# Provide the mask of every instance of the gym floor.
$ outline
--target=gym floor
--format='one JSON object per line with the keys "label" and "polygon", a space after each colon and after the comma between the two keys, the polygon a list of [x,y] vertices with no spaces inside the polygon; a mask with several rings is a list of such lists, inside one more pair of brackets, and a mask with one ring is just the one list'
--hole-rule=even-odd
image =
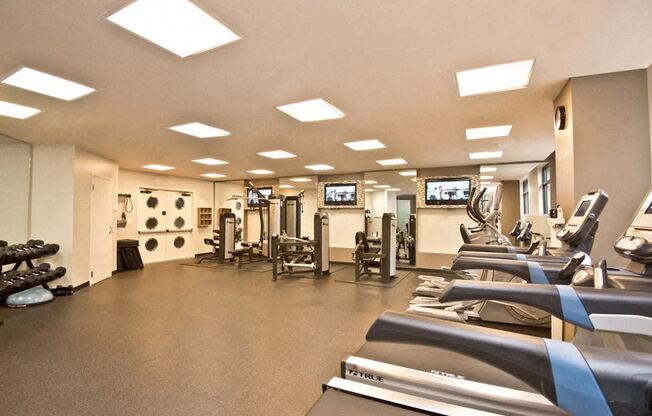
{"label": "gym floor", "polygon": [[0,339],[0,373],[4,377],[0,387],[1,414],[92,415],[303,415],[320,396],[322,383],[339,373],[339,360],[361,347],[367,329],[377,316],[386,309],[404,310],[417,283],[416,273],[412,273],[392,289],[334,282],[334,275],[354,271],[348,267],[323,280],[291,279],[271,281],[271,273],[238,271],[221,267],[209,268],[182,266],[178,261],[148,265],[143,271],[121,273],[90,288],[41,306],[20,310],[0,309],[0,319],[5,321]]}

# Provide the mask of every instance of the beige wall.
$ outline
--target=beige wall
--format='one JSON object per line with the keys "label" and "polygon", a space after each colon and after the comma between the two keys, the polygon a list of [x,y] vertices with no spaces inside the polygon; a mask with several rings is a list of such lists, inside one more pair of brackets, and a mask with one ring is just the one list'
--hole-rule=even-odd
{"label": "beige wall", "polygon": [[204,238],[212,238],[214,226],[198,228],[196,220],[196,208],[201,207],[214,207],[213,182],[203,180],[180,177],[119,169],[119,193],[131,194],[134,205],[133,213],[127,214],[128,223],[126,227],[119,229],[118,239],[138,239],[137,220],[139,187],[144,187],[191,192],[193,196],[193,211],[192,215],[193,221],[193,254],[202,253],[209,251],[203,241]]}
{"label": "beige wall", "polygon": [[29,212],[31,172],[30,168],[31,158],[31,145],[0,136],[0,188],[1,192],[0,203],[0,239],[5,240],[10,244],[25,243],[29,238]]}
{"label": "beige wall", "polygon": [[520,217],[520,185],[519,181],[516,180],[512,181],[503,181],[501,213],[501,233],[507,236],[508,235]]}
{"label": "beige wall", "polygon": [[574,184],[574,159],[573,136],[573,117],[572,84],[568,82],[554,101],[554,107],[564,106],[566,110],[566,128],[563,130],[555,130],[554,134],[555,140],[555,161],[557,177],[556,184],[556,196],[557,204],[561,206],[565,216],[575,207]]}
{"label": "beige wall", "polygon": [[[609,194],[610,200],[600,220],[600,227],[592,256],[597,259],[604,258],[615,264],[624,264],[624,260],[613,251],[613,244],[629,223],[635,210],[650,187],[651,156],[647,77],[646,69],[608,74],[573,78],[555,103],[561,102],[562,97],[572,105],[570,130],[556,134],[557,172],[557,196],[564,209],[564,215],[568,218],[574,205],[583,194],[598,187]],[[565,176],[568,167],[572,167],[572,175]]]}

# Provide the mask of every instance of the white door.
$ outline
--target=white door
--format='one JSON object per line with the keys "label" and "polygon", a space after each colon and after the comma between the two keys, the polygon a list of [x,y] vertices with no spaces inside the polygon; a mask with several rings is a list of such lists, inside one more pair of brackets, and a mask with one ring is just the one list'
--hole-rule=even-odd
{"label": "white door", "polygon": [[138,231],[142,233],[149,232],[154,232],[165,231],[167,227],[165,214],[167,202],[167,196],[165,192],[154,190],[144,190],[140,190],[138,206]]}
{"label": "white door", "polygon": [[91,201],[91,216],[90,229],[91,233],[90,244],[90,285],[94,284],[111,276],[114,268],[113,261],[113,254],[116,249],[113,244],[113,223],[114,219],[113,200],[113,182],[102,177],[92,176]]}

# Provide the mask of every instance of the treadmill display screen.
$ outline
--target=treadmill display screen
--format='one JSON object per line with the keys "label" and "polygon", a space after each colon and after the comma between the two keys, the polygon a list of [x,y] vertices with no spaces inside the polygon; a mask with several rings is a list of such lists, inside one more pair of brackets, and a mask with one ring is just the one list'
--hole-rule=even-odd
{"label": "treadmill display screen", "polygon": [[591,203],[591,200],[584,200],[580,205],[574,215],[576,217],[581,217],[585,215]]}
{"label": "treadmill display screen", "polygon": [[652,214],[652,201],[645,211],[645,214]]}

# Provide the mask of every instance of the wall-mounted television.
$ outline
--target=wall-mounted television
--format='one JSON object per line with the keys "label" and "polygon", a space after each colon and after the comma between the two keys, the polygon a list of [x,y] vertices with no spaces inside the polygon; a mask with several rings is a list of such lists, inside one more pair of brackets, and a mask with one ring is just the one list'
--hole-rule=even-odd
{"label": "wall-mounted television", "polygon": [[[260,204],[259,197],[253,190],[249,189],[247,197],[247,203],[248,207],[258,207]],[[257,190],[266,197],[267,200],[272,193],[272,187],[262,187]]]}
{"label": "wall-mounted television", "polygon": [[471,179],[468,177],[457,178],[425,179],[425,204],[438,206],[455,205],[466,205],[468,201],[471,184]]}
{"label": "wall-mounted television", "polygon": [[357,185],[354,183],[340,183],[336,184],[333,183],[324,185],[324,206],[357,206]]}

